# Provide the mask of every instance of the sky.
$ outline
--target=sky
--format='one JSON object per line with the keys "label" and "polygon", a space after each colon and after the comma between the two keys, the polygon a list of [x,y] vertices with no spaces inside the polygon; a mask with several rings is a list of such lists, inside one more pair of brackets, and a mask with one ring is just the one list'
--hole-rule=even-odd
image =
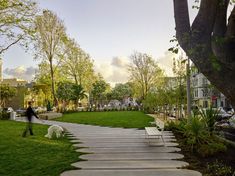
{"label": "sky", "polygon": [[[69,36],[77,41],[82,49],[88,53],[94,61],[96,71],[102,74],[105,80],[113,84],[119,82],[124,82],[128,80],[128,74],[126,70],[126,66],[129,62],[129,56],[135,51],[146,53],[153,57],[165,71],[168,75],[172,75],[171,71],[172,63],[172,54],[167,52],[168,48],[172,47],[172,43],[169,42],[175,34],[175,26],[173,10],[173,0],[87,0],[36,0],[39,4],[39,8],[52,10],[63,20],[66,27],[66,31]],[[4,77],[16,77],[31,80],[40,61],[34,61],[32,52],[28,53],[18,46],[14,46],[7,51],[3,57],[3,61]],[[193,17],[193,10],[190,8],[190,13]]]}

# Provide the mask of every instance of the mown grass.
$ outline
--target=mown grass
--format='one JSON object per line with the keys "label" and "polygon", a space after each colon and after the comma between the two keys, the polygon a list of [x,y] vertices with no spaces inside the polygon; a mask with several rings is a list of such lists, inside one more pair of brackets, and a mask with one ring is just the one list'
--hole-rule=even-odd
{"label": "mown grass", "polygon": [[43,136],[47,133],[48,126],[35,124],[33,126],[34,136],[28,136],[24,138],[22,137],[22,133],[25,128],[26,123],[19,122],[0,120],[0,175],[9,176],[58,176],[62,172],[71,169],[75,169],[70,164],[79,160],[79,154],[75,150],[75,149],[66,137],[59,139],[51,140]]}
{"label": "mown grass", "polygon": [[153,118],[147,115],[142,112],[136,111],[111,111],[105,112],[81,112],[68,114],[64,114],[62,117],[55,119],[58,121],[75,123],[82,124],[86,124],[102,126],[116,127],[133,128],[137,128],[141,129],[145,127],[150,125],[149,122],[153,121]]}

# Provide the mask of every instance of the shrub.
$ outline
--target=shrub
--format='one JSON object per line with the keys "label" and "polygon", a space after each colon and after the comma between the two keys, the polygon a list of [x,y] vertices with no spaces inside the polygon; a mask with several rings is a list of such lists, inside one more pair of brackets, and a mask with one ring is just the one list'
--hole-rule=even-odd
{"label": "shrub", "polygon": [[186,147],[190,146],[192,152],[196,152],[203,157],[210,156],[215,154],[219,152],[223,152],[227,149],[225,145],[215,137],[211,134],[209,132],[206,127],[204,119],[199,117],[200,116],[196,115],[187,120],[183,119],[183,120],[174,122],[170,122],[166,125],[166,129],[175,132],[182,134],[184,137],[182,142],[185,147]]}
{"label": "shrub", "polygon": [[179,133],[184,134],[186,130],[186,127],[187,121],[182,119],[182,120],[174,122],[175,121],[171,121],[166,124],[165,129],[167,130],[174,131]]}
{"label": "shrub", "polygon": [[225,152],[227,149],[227,148],[223,143],[215,141],[211,142],[210,143],[201,145],[197,150],[197,151],[202,157],[206,157],[211,156],[217,153],[221,152]]}
{"label": "shrub", "polygon": [[208,133],[206,133],[205,129],[204,124],[198,116],[193,116],[195,117],[191,117],[189,122],[187,123],[186,128],[185,135],[187,138],[187,139],[186,143],[190,145],[192,150],[194,150],[195,146],[199,146],[199,145],[207,143],[208,137]]}
{"label": "shrub", "polygon": [[0,112],[0,120],[6,120],[10,119],[10,113],[8,113],[4,111]]}
{"label": "shrub", "polygon": [[202,117],[207,129],[208,130],[211,135],[214,130],[214,126],[218,117],[218,110],[214,110],[211,106],[210,108],[205,110],[201,109],[200,112],[201,117]]}
{"label": "shrub", "polygon": [[234,172],[232,168],[223,164],[223,162],[220,162],[217,160],[211,164],[208,164],[207,167],[208,173],[211,173],[209,174],[204,175],[207,176],[232,176],[232,173],[234,176],[234,173],[232,172]]}

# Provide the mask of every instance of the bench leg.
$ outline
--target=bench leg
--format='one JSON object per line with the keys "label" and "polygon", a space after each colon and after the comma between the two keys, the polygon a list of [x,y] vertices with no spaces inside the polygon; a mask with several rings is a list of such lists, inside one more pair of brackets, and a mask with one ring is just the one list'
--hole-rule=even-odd
{"label": "bench leg", "polygon": [[145,139],[149,139],[148,140],[149,145],[150,143],[149,137],[146,131],[145,132]]}

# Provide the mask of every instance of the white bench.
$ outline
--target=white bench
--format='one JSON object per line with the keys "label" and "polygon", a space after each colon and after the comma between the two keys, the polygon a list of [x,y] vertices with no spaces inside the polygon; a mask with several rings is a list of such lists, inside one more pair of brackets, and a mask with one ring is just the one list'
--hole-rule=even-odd
{"label": "white bench", "polygon": [[148,138],[149,139],[149,143],[150,143],[150,139],[153,137],[161,137],[161,138],[163,142],[165,147],[165,142],[163,136],[164,126],[164,122],[160,121],[162,120],[156,119],[155,120],[154,124],[156,124],[156,127],[145,127],[145,138]]}

